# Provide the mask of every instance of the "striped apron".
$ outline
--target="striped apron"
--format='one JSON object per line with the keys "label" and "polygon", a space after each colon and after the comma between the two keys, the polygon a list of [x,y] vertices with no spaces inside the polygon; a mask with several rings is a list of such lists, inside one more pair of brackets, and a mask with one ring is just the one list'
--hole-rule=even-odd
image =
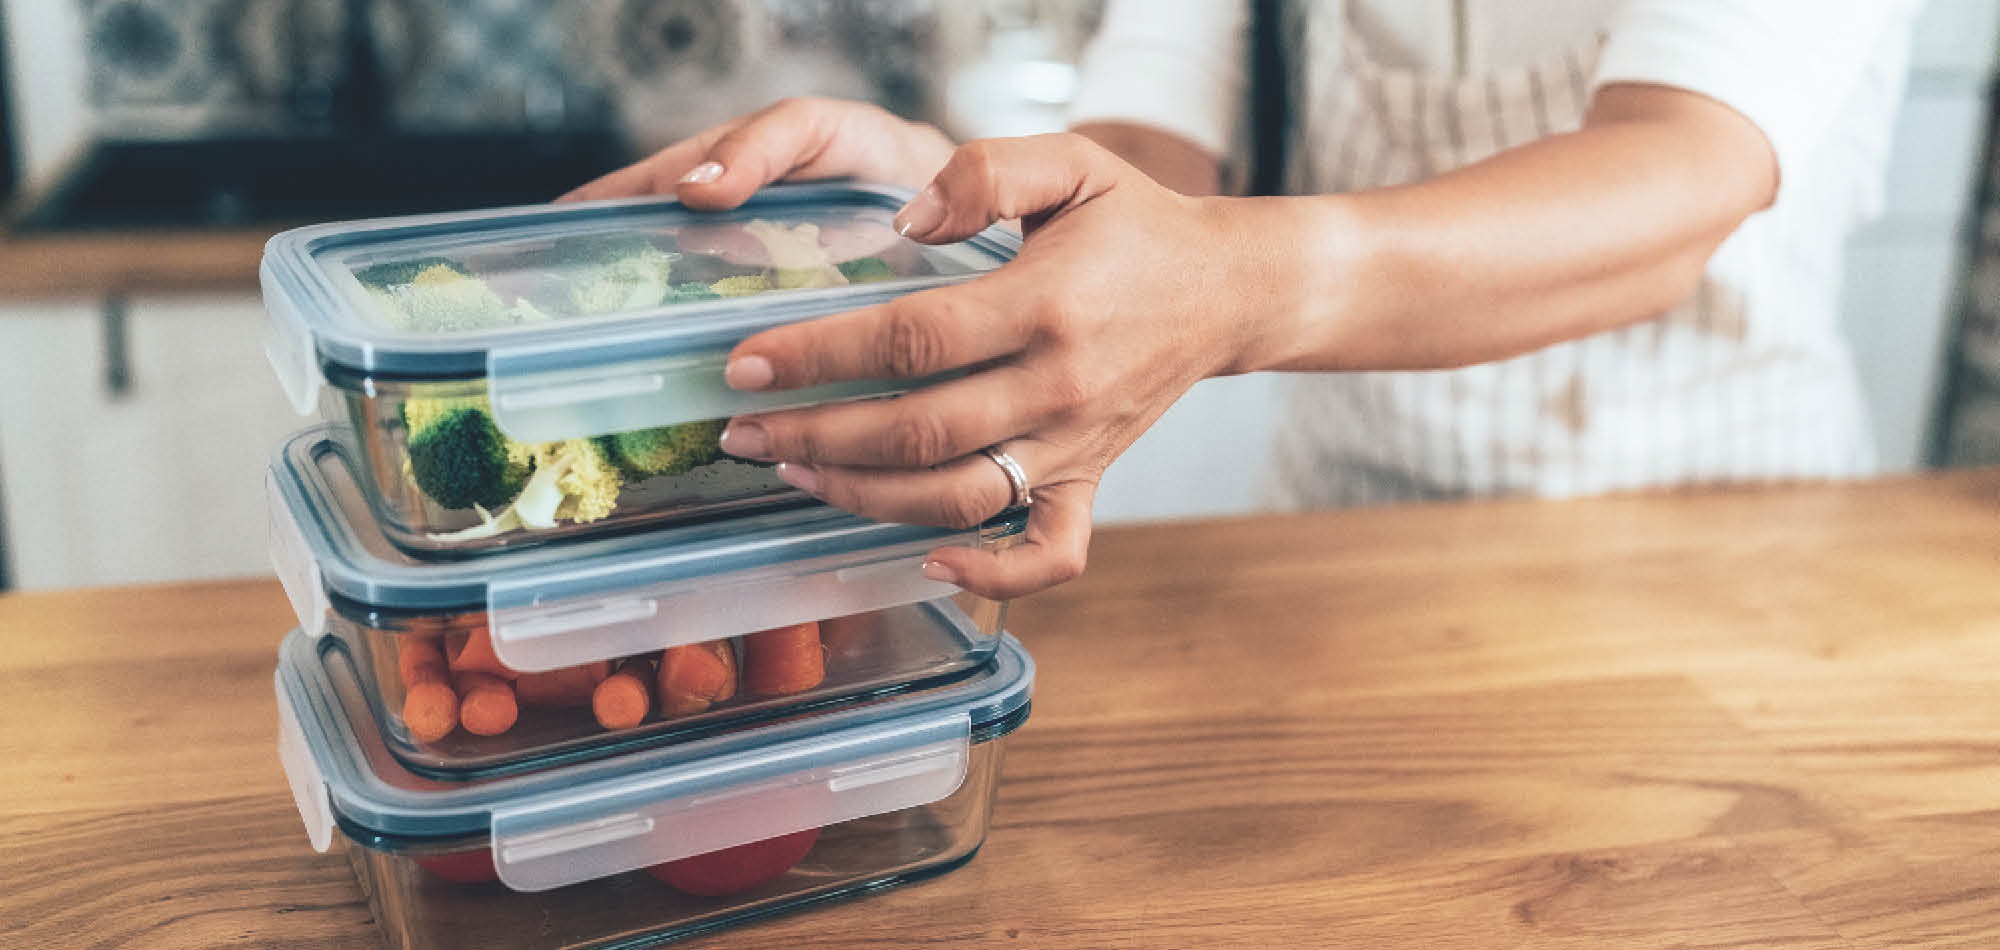
{"label": "striped apron", "polygon": [[[1484,495],[1566,496],[1677,484],[1852,476],[1869,470],[1873,454],[1852,361],[1837,331],[1830,290],[1824,327],[1760,329],[1753,311],[1758,267],[1719,267],[1720,253],[1690,299],[1657,318],[1497,362],[1444,371],[1301,374],[1286,377],[1278,430],[1263,499],[1279,507],[1341,506]],[[1386,66],[1338,3],[1289,3],[1287,36],[1294,39],[1294,145],[1287,164],[1287,189],[1302,194],[1353,191],[1420,180],[1581,124],[1602,39],[1594,36],[1540,62],[1468,76]],[[1315,54],[1337,49],[1337,63],[1313,62]]]}

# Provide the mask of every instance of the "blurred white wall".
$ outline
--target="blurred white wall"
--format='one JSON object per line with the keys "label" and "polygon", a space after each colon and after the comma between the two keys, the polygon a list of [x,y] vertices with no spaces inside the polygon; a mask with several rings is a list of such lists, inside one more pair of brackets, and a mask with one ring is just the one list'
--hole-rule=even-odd
{"label": "blurred white wall", "polygon": [[5,0],[4,4],[11,110],[17,124],[17,149],[23,163],[22,179],[32,187],[46,182],[88,135],[89,115],[86,105],[86,74],[83,29],[78,6],[71,0]]}

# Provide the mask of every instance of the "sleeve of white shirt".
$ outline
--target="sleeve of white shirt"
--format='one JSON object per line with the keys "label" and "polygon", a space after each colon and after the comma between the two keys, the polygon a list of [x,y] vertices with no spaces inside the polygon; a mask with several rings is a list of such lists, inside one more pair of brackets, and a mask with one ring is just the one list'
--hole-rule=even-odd
{"label": "sleeve of white shirt", "polygon": [[1884,41],[1901,42],[1923,0],[1628,0],[1612,20],[1594,85],[1633,82],[1661,84],[1696,92],[1730,106],[1753,122],[1767,137],[1778,160],[1781,182],[1790,170],[1800,168],[1827,132]]}
{"label": "sleeve of white shirt", "polygon": [[1085,54],[1080,90],[1070,109],[1070,123],[1117,121],[1151,126],[1182,136],[1217,156],[1229,154],[1242,105],[1246,70],[1247,0],[1109,0],[1099,31]]}

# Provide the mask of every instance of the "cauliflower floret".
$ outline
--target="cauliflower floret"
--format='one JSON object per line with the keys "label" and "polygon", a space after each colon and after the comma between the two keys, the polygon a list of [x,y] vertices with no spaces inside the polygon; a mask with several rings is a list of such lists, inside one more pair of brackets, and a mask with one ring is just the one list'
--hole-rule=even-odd
{"label": "cauliflower floret", "polygon": [[537,467],[550,466],[557,470],[555,485],[564,497],[558,512],[580,523],[601,520],[615,509],[624,479],[617,466],[594,439],[573,439],[557,443],[549,443],[538,447],[535,458]]}

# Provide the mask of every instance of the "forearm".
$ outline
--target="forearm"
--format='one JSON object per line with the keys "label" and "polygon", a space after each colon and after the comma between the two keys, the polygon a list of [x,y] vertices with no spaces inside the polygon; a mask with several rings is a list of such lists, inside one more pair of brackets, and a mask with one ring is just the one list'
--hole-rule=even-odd
{"label": "forearm", "polygon": [[1578,133],[1552,137],[1415,185],[1349,194],[1263,201],[1245,210],[1279,237],[1251,247],[1245,265],[1252,273],[1292,290],[1267,302],[1276,316],[1246,348],[1247,356],[1236,369],[1334,370],[1443,368],[1493,360],[1655,316],[1687,297],[1717,246],[1752,212],[1767,205],[1775,189],[1775,167],[1757,129],[1724,107],[1669,90],[1641,89],[1600,96],[1589,123]]}

